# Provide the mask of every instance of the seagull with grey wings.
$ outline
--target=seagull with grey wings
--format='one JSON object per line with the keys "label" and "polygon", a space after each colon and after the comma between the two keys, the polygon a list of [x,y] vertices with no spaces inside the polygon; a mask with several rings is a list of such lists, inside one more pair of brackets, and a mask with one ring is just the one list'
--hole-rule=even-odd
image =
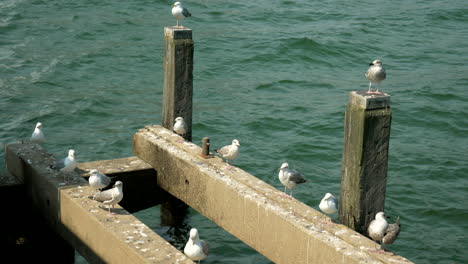
{"label": "seagull with grey wings", "polygon": [[119,203],[123,198],[123,184],[121,181],[117,181],[112,189],[110,189],[100,192],[88,197],[89,198],[96,201],[103,203],[105,205],[107,205],[109,214],[113,214],[115,213],[111,213],[111,207],[114,208],[114,205]]}
{"label": "seagull with grey wings", "polygon": [[[68,173],[70,173],[74,171],[77,165],[77,163],[75,159],[75,150],[71,149],[70,149],[66,158],[56,161],[56,163],[50,167],[53,169],[61,172]],[[64,177],[64,181],[66,182],[65,175]]]}
{"label": "seagull with grey wings", "polygon": [[[191,14],[188,10],[187,8],[183,7],[182,3],[180,2],[175,2],[172,6],[172,15],[176,18],[177,22],[177,27],[179,27],[179,21],[191,16]],[[181,27],[183,27],[181,22],[180,28]]]}
{"label": "seagull with grey wings", "polygon": [[287,193],[286,188],[290,190],[291,190],[290,197],[292,197],[292,189],[293,189],[299,184],[305,183],[306,181],[303,174],[295,170],[289,168],[289,164],[284,162],[278,170],[279,172],[278,176],[281,183],[285,186],[285,191],[283,192]]}
{"label": "seagull with grey wings", "polygon": [[183,137],[184,137],[187,132],[187,126],[184,119],[181,117],[177,117],[175,120],[174,126],[173,127],[173,131],[179,135]]}
{"label": "seagull with grey wings", "polygon": [[34,143],[38,143],[40,144],[45,142],[45,138],[44,134],[42,130],[42,123],[40,122],[39,121],[36,125],[35,129],[32,134],[31,137],[30,141]]}
{"label": "seagull with grey wings", "polygon": [[369,224],[368,231],[369,237],[378,242],[381,243],[382,240],[388,227],[388,223],[385,218],[386,218],[384,212],[379,212],[375,215],[375,219],[371,221],[370,226]]}
{"label": "seagull with grey wings", "polygon": [[381,94],[377,88],[375,92],[372,92],[371,87],[372,87],[372,83],[377,83],[377,85],[381,85],[380,84],[386,77],[386,72],[382,65],[382,64],[381,60],[375,60],[369,64],[369,66],[368,70],[365,74],[366,77],[369,81],[369,88],[367,92],[369,94]]}
{"label": "seagull with grey wings", "polygon": [[92,169],[91,171],[90,169],[90,176],[88,179],[90,186],[98,191],[102,191],[103,188],[105,188],[110,185],[111,181],[111,178],[106,175],[101,173],[96,169]]}
{"label": "seagull with grey wings", "polygon": [[372,220],[368,228],[369,237],[380,244],[383,249],[383,244],[391,244],[395,241],[398,236],[400,232],[400,218],[398,217],[395,224],[388,224],[384,212],[378,212],[376,215],[374,220]]}
{"label": "seagull with grey wings", "polygon": [[229,167],[229,160],[234,160],[239,154],[240,149],[240,144],[238,140],[237,139],[233,139],[231,145],[226,145],[219,149],[215,149],[214,151],[219,154],[222,158],[226,159],[226,161],[228,164]]}
{"label": "seagull with grey wings", "polygon": [[333,214],[337,211],[338,207],[338,201],[336,197],[332,194],[330,193],[326,193],[324,197],[322,199],[319,205],[320,210],[325,213],[331,215],[329,214]]}

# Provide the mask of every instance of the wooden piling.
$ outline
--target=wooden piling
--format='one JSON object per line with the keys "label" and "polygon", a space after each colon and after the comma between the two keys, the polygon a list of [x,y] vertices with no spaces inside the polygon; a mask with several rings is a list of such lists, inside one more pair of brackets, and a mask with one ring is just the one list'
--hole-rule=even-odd
{"label": "wooden piling", "polygon": [[162,125],[166,128],[172,130],[175,118],[182,117],[186,123],[187,127],[187,133],[183,136],[187,141],[192,141],[192,108],[193,86],[193,58],[194,44],[192,38],[192,30],[188,28],[170,27],[164,27],[165,41],[164,76],[163,98]]}
{"label": "wooden piling", "polygon": [[[165,41],[164,76],[163,99],[163,109],[162,126],[168,129],[172,130],[176,118],[180,116],[184,119],[187,127],[187,131],[184,137],[187,141],[192,141],[192,109],[193,87],[193,58],[194,44],[192,38],[192,30],[188,28],[172,27],[164,27]],[[177,198],[173,197],[161,204],[161,220],[163,225],[176,226],[182,225],[187,213],[188,206]]]}
{"label": "wooden piling", "polygon": [[339,222],[353,229],[362,234],[367,235],[367,228],[377,212],[384,211],[385,194],[386,188],[388,154],[391,120],[390,96],[386,94],[370,95],[365,92],[358,92],[351,92],[345,116],[344,145],[342,163],[342,169],[341,190],[339,212]]}

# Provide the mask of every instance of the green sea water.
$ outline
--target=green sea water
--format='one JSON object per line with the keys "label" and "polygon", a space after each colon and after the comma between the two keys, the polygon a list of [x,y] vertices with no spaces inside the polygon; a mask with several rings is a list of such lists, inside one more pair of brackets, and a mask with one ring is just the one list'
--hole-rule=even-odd
{"label": "green sea water", "polygon": [[[198,0],[183,2],[193,15],[182,23],[192,29],[195,44],[193,136],[196,143],[208,135],[214,148],[229,144],[234,137],[241,142],[241,153],[234,164],[281,190],[276,169],[285,161],[305,174],[308,182],[295,189],[294,197],[315,209],[325,192],[339,194],[344,113],[350,91],[368,89],[364,73],[372,60],[381,58],[388,76],[380,88],[391,95],[393,115],[385,212],[392,217],[401,216],[402,230],[399,238],[389,249],[417,263],[468,263],[468,59],[468,4],[466,0],[438,1],[331,0],[325,1],[260,0],[254,1]],[[30,136],[37,121],[42,123],[47,139],[46,148],[57,157],[65,157],[69,148],[74,148],[79,162],[132,156],[132,136],[142,126],[161,123],[163,55],[163,27],[176,24],[170,12],[172,1],[129,0],[125,1],[93,0],[0,0],[0,142],[5,144]],[[210,242],[210,255],[203,263],[270,263],[268,260],[191,209],[187,225],[197,227],[202,238]],[[135,214],[152,228],[181,248],[186,237],[159,225],[157,207]],[[4,170],[4,153],[0,153],[0,170]]]}

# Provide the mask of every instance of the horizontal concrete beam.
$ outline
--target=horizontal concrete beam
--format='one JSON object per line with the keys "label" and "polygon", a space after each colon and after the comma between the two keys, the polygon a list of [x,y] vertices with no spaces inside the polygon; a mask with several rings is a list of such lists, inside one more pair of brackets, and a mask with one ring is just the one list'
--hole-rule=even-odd
{"label": "horizontal concrete beam", "polygon": [[190,142],[180,142],[180,136],[160,126],[150,126],[139,130],[134,136],[134,152],[158,171],[158,183],[162,188],[183,201],[271,260],[277,263],[412,263],[406,259],[389,252],[382,254],[374,253],[379,245],[345,226],[331,223],[328,217],[308,206],[294,199],[288,199],[278,190],[239,168],[229,169],[219,157],[204,159],[199,156],[202,148]]}
{"label": "horizontal concrete beam", "polygon": [[[64,174],[48,168],[54,162],[54,158],[45,150],[41,146],[33,144],[9,144],[6,149],[7,168],[13,175],[23,180],[34,208],[47,220],[49,225],[84,256],[90,263],[193,263],[192,261],[145,225],[118,205],[114,209],[117,214],[113,216],[109,216],[106,208],[99,203],[88,198],[93,192],[86,181],[77,172],[67,174],[68,185],[62,185]],[[124,182],[123,192],[125,197],[126,190]],[[53,254],[52,248],[50,254]]]}
{"label": "horizontal concrete beam", "polygon": [[121,181],[125,183],[125,191],[126,195],[120,204],[124,208],[131,213],[149,208],[158,205],[167,200],[168,193],[162,189],[157,184],[157,172],[148,164],[139,158],[137,157],[129,157],[127,158],[95,161],[83,163],[79,163],[77,167],[81,170],[81,174],[86,180],[89,176],[88,172],[92,169],[96,169],[112,178],[112,182]]}

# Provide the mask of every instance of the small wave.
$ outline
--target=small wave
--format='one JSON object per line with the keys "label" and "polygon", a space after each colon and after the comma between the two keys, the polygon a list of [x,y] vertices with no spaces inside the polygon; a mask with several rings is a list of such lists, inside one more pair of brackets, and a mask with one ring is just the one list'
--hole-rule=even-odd
{"label": "small wave", "polygon": [[55,58],[51,60],[49,64],[43,67],[38,71],[34,71],[30,73],[31,81],[32,82],[34,83],[39,81],[43,75],[54,71],[55,66],[59,63],[59,59],[57,58]]}
{"label": "small wave", "polygon": [[288,90],[283,88],[286,86],[291,85],[304,87],[310,84],[304,81],[286,80],[278,80],[280,81],[266,83],[260,84],[255,87],[256,90],[271,90],[282,91],[286,91]]}
{"label": "small wave", "polygon": [[434,13],[430,14],[428,14],[428,18],[431,20],[436,21],[453,21],[464,22],[468,21],[468,9],[458,9],[454,10],[439,10]]}

